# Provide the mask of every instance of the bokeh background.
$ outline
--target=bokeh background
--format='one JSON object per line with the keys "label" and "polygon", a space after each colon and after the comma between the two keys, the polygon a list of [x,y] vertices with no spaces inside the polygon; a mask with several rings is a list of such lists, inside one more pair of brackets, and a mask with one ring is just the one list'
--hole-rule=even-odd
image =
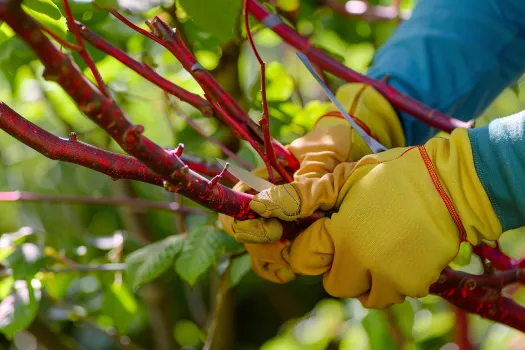
{"label": "bokeh background", "polygon": [[[363,309],[357,300],[333,299],[323,291],[321,278],[301,277],[287,285],[276,285],[260,279],[250,270],[249,257],[242,253],[242,248],[219,230],[216,213],[190,214],[123,206],[14,200],[6,192],[23,191],[58,198],[62,196],[136,198],[164,203],[176,202],[190,209],[197,205],[152,185],[113,179],[85,168],[48,159],[0,131],[0,261],[3,271],[0,275],[0,349],[177,349],[306,349],[311,350],[334,349],[456,349],[462,336],[457,322],[466,317],[470,342],[475,349],[525,349],[525,336],[510,328],[460,313],[438,297],[412,299],[383,311]],[[259,67],[246,40],[239,20],[240,0],[181,0],[162,2],[120,1],[120,5],[135,8],[133,13],[121,12],[145,29],[144,21],[158,14],[178,30],[201,63],[257,122],[260,116]],[[194,109],[166,96],[164,92],[112,58],[87,45],[114,97],[133,122],[145,125],[145,135],[167,148],[185,144],[185,153],[213,162],[215,157],[225,158],[219,148],[199,136],[181,117],[185,115],[257,168],[263,164],[250,147],[212,119],[206,119]],[[6,24],[0,24],[0,98],[24,117],[63,138],[74,130],[80,140],[117,152],[122,151],[82,113],[57,84],[42,80],[42,65]],[[390,37],[401,21],[409,17],[415,1],[402,1],[400,16],[396,16],[396,4],[389,0],[371,0],[368,6],[383,6],[395,15],[390,19],[343,13],[345,1],[273,0],[282,16],[317,46],[356,71],[365,73],[377,49]],[[301,64],[294,51],[269,30],[251,21],[255,42],[267,64],[267,83],[272,135],[285,144],[304,134],[328,105],[326,97]],[[139,35],[90,1],[70,2],[77,19],[134,58],[149,64],[160,74],[192,92],[203,93],[194,80],[165,49]],[[478,124],[525,109],[525,80],[505,90],[480,118]],[[36,0],[23,2],[42,23],[73,41],[71,34],[67,32],[60,1]],[[507,233],[501,242],[503,250],[514,257],[522,256],[525,236],[520,230]],[[480,262],[465,255],[453,267],[479,273]],[[75,271],[74,264],[101,266],[100,271]],[[16,296],[17,315],[7,312],[12,295]],[[344,82],[326,75],[330,87],[335,89]],[[76,52],[72,55],[88,77],[92,77]],[[525,301],[522,289],[511,290],[519,302]],[[366,4],[354,2],[347,8],[358,12]]]}

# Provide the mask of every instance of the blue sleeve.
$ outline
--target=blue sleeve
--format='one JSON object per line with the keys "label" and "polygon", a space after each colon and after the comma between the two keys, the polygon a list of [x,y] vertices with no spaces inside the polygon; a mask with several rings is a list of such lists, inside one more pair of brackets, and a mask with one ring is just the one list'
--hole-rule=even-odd
{"label": "blue sleeve", "polygon": [[[390,84],[395,88],[433,108],[465,121],[478,117],[503,89],[516,81],[525,72],[525,0],[419,0],[410,19],[401,24],[385,45],[379,49],[367,76],[379,79],[386,74],[390,75]],[[407,145],[422,144],[436,133],[436,130],[403,113],[399,113],[407,141]]]}
{"label": "blue sleeve", "polygon": [[476,171],[481,182],[502,225],[504,231],[525,226],[525,183],[524,179],[525,169],[525,110],[514,115],[492,121],[489,125],[469,130],[469,134]]}

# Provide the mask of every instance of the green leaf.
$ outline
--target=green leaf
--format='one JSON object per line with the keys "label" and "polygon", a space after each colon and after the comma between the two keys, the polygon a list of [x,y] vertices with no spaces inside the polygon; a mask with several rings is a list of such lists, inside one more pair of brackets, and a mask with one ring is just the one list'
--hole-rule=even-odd
{"label": "green leaf", "polygon": [[126,258],[127,267],[126,268],[126,272],[131,279],[132,286],[135,288],[154,279],[160,275],[165,271],[173,264],[173,260],[181,248],[185,237],[181,235],[173,235],[161,241],[151,244],[132,253]]}
{"label": "green leaf", "polygon": [[237,285],[246,274],[250,271],[251,267],[251,259],[249,255],[244,255],[233,260],[231,264],[230,271],[230,289]]}
{"label": "green leaf", "polygon": [[7,266],[13,270],[13,277],[17,280],[25,280],[31,278],[45,266],[46,258],[43,254],[41,249],[36,245],[32,243],[25,243],[15,249],[16,250],[10,255],[6,259]]}
{"label": "green leaf", "polygon": [[13,290],[13,292],[0,303],[0,332],[4,334],[8,339],[12,339],[15,333],[24,329],[31,324],[36,316],[38,310],[41,294],[40,290],[31,286],[31,282],[21,281],[16,281]]}
{"label": "green leaf", "polygon": [[112,318],[116,329],[120,334],[124,334],[128,331],[129,327],[133,322],[138,310],[137,302],[127,287],[123,284],[113,283],[110,288],[106,292],[102,304],[102,309],[106,315]]}
{"label": "green leaf", "polygon": [[235,37],[237,30],[236,30],[242,11],[242,0],[179,0],[186,13],[200,28],[217,37],[223,44],[229,41]]}
{"label": "green leaf", "polygon": [[213,264],[217,261],[218,258],[227,252],[231,252],[242,251],[243,246],[235,241],[232,237],[212,226],[201,226],[190,232],[185,242],[181,253],[176,260],[175,264],[175,268],[178,274],[191,285],[193,286],[198,278]]}
{"label": "green leaf", "polygon": [[57,5],[50,0],[24,0],[23,3],[26,7],[36,12],[46,15],[52,19],[59,20],[62,16],[62,15]]}
{"label": "green leaf", "polygon": [[52,2],[44,0],[39,1],[35,0],[30,3],[41,3],[38,9],[32,8],[26,5],[22,5],[25,11],[38,22],[42,25],[49,29],[62,38],[66,40],[67,29],[67,22],[56,6],[56,11],[52,9]]}

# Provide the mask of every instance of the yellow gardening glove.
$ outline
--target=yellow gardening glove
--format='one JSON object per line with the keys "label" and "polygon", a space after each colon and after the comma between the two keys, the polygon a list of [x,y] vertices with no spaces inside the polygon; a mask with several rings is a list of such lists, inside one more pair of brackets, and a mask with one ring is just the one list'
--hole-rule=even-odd
{"label": "yellow gardening glove", "polygon": [[[300,181],[313,178],[319,178],[325,174],[333,172],[336,166],[344,162],[357,160],[372,152],[346,119],[340,113],[334,104],[316,123],[313,129],[304,136],[294,141],[287,147],[300,164],[300,168],[294,175],[294,181]],[[281,225],[269,220],[247,221],[235,221],[229,216],[219,215],[219,219],[226,232],[235,237],[238,241],[247,243],[246,247],[252,257],[252,266],[255,272],[264,278],[277,282],[285,282],[294,278],[286,260],[287,253],[283,253],[283,249],[289,249],[289,243],[278,241],[282,234]],[[396,113],[386,99],[372,87],[359,83],[350,83],[339,88],[335,95],[341,104],[362,128],[387,147],[403,146],[405,142],[401,126]],[[250,188],[241,182],[232,189],[241,192],[247,192]],[[257,176],[268,179],[265,167],[254,171]],[[258,246],[250,243],[267,243]]]}
{"label": "yellow gardening glove", "polygon": [[316,209],[334,209],[338,211],[329,218],[319,219],[299,235],[292,244],[289,259],[294,274],[324,275],[324,287],[332,296],[358,298],[366,308],[383,308],[403,301],[406,296],[422,297],[428,294],[429,286],[438,280],[440,273],[456,256],[461,241],[467,241],[476,246],[481,239],[497,240],[503,230],[475,170],[468,134],[465,129],[456,129],[448,139],[432,138],[424,146],[393,149],[379,154],[366,156],[357,163],[341,163],[332,173],[319,178],[274,187],[255,196],[250,207],[264,217],[291,221],[309,215]]}
{"label": "yellow gardening glove", "polygon": [[[332,171],[340,162],[355,161],[370,153],[370,149],[359,135],[351,126],[349,122],[344,118],[335,105],[331,105],[325,114],[319,118],[314,127],[307,135],[294,141],[287,147],[294,156],[300,163],[300,168],[294,175],[294,180],[299,181],[304,178],[316,178]],[[387,100],[371,86],[359,83],[349,83],[340,87],[336,93],[336,97],[341,104],[361,127],[371,136],[388,148],[404,146],[405,142],[404,135],[397,114]]]}

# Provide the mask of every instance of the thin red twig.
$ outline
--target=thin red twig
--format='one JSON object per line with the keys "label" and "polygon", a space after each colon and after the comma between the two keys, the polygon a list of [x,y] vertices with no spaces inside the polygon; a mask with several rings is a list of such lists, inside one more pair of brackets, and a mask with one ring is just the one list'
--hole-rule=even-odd
{"label": "thin red twig", "polygon": [[158,175],[165,181],[165,187],[172,191],[177,191],[184,196],[205,207],[220,213],[238,218],[253,218],[258,215],[248,207],[252,196],[244,193],[239,193],[219,184],[210,189],[208,186],[209,180],[190,170],[179,157],[156,144],[143,135],[144,130],[142,126],[132,124],[121,109],[110,99],[101,94],[82,74],[69,57],[58,50],[42,32],[38,23],[30,16],[22,10],[19,4],[0,2],[0,16],[35,53],[45,67],[44,77],[61,85],[85,114],[112,137],[122,149],[139,160]]}
{"label": "thin red twig", "polygon": [[103,52],[111,56],[139,74],[146,79],[159,87],[166,92],[191,105],[198,109],[204,116],[209,117],[213,115],[213,110],[209,102],[198,95],[187,91],[159,75],[148,66],[133,59],[120,49],[111,44],[79,22],[76,22],[81,36],[93,46]]}
{"label": "thin red twig", "polygon": [[246,34],[253,52],[260,66],[261,76],[261,86],[262,106],[263,114],[259,123],[262,129],[263,135],[263,142],[265,149],[265,156],[263,160],[266,166],[269,176],[269,181],[273,183],[275,182],[272,166],[270,165],[277,163],[271,140],[270,129],[269,131],[270,122],[266,91],[266,76],[265,63],[259,53],[253,40],[249,24],[249,18],[247,10],[247,4],[246,0],[243,0],[243,14]]}
{"label": "thin red twig", "polygon": [[211,143],[215,145],[226,155],[240,164],[244,167],[249,170],[253,170],[253,166],[241,158],[212,136],[208,135],[201,129],[197,123],[184,113],[182,111],[169,97],[170,96],[166,95],[167,101],[170,108],[174,111],[196,132],[202,137]]}
{"label": "thin red twig", "polygon": [[472,128],[473,121],[465,122],[452,118],[437,110],[432,109],[418,101],[400,92],[393,88],[384,80],[376,80],[362,75],[352,70],[340,62],[334,59],[319,49],[312,46],[310,41],[296,32],[288,25],[283,22],[277,15],[273,14],[267,9],[255,0],[247,0],[248,11],[260,22],[273,31],[286,42],[307,56],[310,61],[318,65],[323,69],[348,82],[359,82],[373,86],[377,90],[391,103],[394,108],[407,113],[415,118],[424,122],[431,126],[449,133],[456,128]]}
{"label": "thin red twig", "polygon": [[82,49],[81,47],[75,44],[71,43],[66,40],[63,39],[58,35],[48,28],[42,25],[41,24],[41,29],[49,35],[56,41],[63,46],[71,50],[77,51],[81,51]]}
{"label": "thin red twig", "polygon": [[[179,60],[184,67],[199,83],[205,92],[207,99],[215,108],[218,104],[213,102],[213,100],[218,102],[225,112],[219,114],[231,116],[229,125],[237,124],[236,129],[243,129],[243,138],[249,142],[264,160],[265,155],[256,140],[263,140],[261,129],[254,123],[249,118],[233,99],[233,98],[226,93],[209,73],[199,63],[183,42],[177,33],[173,30],[163,21],[159,18],[155,17],[150,26],[155,34],[162,38],[169,46],[168,50]],[[274,144],[279,151],[281,156],[285,157],[288,167],[292,172],[297,170],[299,165],[296,159],[279,143],[274,140]],[[274,157],[274,163],[271,164],[284,180],[291,183],[292,179],[286,170]]]}
{"label": "thin red twig", "polygon": [[62,0],[66,16],[67,24],[70,31],[74,34],[77,44],[79,48],[77,51],[91,71],[97,83],[99,89],[105,97],[109,98],[110,94],[93,60],[88,52],[85,47],[81,36],[75,23],[74,17],[70,8],[68,0]]}

